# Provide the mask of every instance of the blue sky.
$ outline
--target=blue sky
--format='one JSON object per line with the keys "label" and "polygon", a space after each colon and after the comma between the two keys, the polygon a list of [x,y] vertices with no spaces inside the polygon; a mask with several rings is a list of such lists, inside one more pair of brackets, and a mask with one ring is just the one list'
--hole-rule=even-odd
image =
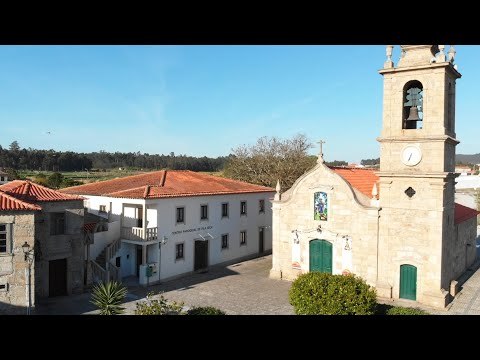
{"label": "blue sky", "polygon": [[[380,133],[382,110],[382,77],[378,72],[385,60],[385,46],[258,46],[0,46],[0,145],[7,147],[15,139],[23,147],[88,152],[100,150],[167,154],[171,152],[196,156],[215,156],[228,155],[233,147],[243,144],[252,144],[261,136],[290,137],[297,133],[305,133],[316,145],[311,154],[318,153],[318,139],[325,139],[324,151],[326,160],[344,160],[352,162],[379,156],[379,144],[375,139]],[[480,46],[458,46],[456,62],[463,77],[457,81],[456,130],[458,140],[457,153],[480,153],[478,116],[480,105],[478,87],[480,83]],[[393,58],[398,59],[399,49],[396,45]]]}

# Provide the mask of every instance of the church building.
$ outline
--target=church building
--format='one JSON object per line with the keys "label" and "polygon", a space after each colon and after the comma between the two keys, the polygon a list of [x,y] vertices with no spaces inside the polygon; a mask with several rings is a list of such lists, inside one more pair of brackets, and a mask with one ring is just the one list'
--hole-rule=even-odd
{"label": "church building", "polygon": [[396,67],[392,59],[393,46],[389,44],[384,68],[379,71],[384,80],[383,120],[381,133],[377,140],[380,144],[380,170],[329,167],[325,165],[321,148],[316,166],[299,178],[289,190],[282,193],[278,184],[272,208],[272,245],[273,259],[270,277],[293,280],[300,274],[311,271],[358,275],[376,288],[377,295],[383,298],[412,300],[426,305],[444,308],[458,292],[457,280],[476,259],[477,211],[455,203],[455,148],[458,143],[455,132],[455,95],[456,81],[461,75],[454,64],[455,50],[452,45],[445,54],[445,45],[401,45],[401,56]]}

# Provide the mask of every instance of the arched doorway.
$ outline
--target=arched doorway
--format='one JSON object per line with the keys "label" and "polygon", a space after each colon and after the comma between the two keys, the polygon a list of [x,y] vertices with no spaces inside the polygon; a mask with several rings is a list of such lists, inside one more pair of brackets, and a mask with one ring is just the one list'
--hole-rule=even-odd
{"label": "arched doorway", "polygon": [[405,299],[416,300],[417,275],[417,268],[412,265],[404,264],[400,266],[400,293],[399,297]]}
{"label": "arched doorway", "polygon": [[332,273],[332,244],[325,240],[314,239],[310,241],[309,248],[310,267],[310,271],[315,271],[327,273]]}

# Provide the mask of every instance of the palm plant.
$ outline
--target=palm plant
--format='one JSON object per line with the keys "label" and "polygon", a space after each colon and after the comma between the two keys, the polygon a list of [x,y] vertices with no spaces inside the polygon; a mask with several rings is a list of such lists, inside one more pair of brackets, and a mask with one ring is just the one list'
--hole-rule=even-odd
{"label": "palm plant", "polygon": [[123,313],[124,308],[120,306],[126,295],[127,290],[122,284],[115,281],[111,282],[101,283],[94,286],[92,292],[92,297],[91,302],[100,309],[100,315],[115,315]]}

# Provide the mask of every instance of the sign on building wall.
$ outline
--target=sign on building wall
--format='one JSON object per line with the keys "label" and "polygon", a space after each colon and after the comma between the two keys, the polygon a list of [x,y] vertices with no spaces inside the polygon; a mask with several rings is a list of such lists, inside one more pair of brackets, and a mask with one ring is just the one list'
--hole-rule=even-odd
{"label": "sign on building wall", "polygon": [[328,194],[324,192],[315,192],[314,195],[314,220],[320,220],[327,221],[328,217]]}

